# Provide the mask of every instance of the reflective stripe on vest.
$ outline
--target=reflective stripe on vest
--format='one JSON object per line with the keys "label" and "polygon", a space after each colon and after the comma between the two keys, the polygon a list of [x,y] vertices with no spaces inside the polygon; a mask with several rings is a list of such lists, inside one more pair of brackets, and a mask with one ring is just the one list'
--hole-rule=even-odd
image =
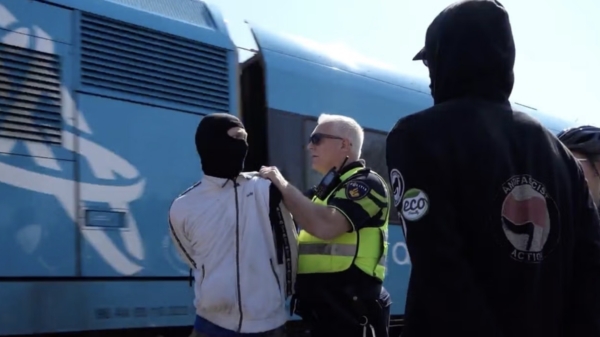
{"label": "reflective stripe on vest", "polygon": [[[381,210],[381,218],[384,222],[382,226],[362,228],[357,232],[345,233],[332,240],[322,240],[301,229],[298,237],[299,247],[298,274],[331,273],[344,271],[354,265],[367,274],[381,280],[385,278],[388,243],[387,232],[389,219],[390,195],[384,180],[376,174],[382,183],[386,191],[387,197],[382,196],[373,190],[369,192],[371,196],[387,206]],[[313,202],[317,204],[326,205],[329,198],[338,193],[345,194],[344,189],[339,188],[344,182],[364,169],[360,167],[349,170],[340,177],[342,182],[323,200],[313,197]],[[379,212],[372,214],[375,210],[367,209],[361,201],[369,197],[354,201],[372,216],[376,216]]]}

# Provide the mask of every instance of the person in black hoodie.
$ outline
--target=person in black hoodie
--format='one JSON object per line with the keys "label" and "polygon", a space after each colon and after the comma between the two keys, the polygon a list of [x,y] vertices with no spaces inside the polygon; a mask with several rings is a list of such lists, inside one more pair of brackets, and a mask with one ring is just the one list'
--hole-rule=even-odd
{"label": "person in black hoodie", "polygon": [[386,138],[386,158],[391,183],[394,187],[394,204],[400,213],[412,265],[405,314],[406,324],[402,337],[421,337],[451,335],[466,337],[600,336],[600,224],[582,170],[574,158],[555,136],[534,119],[512,108],[509,99],[514,81],[515,47],[508,14],[499,1],[460,1],[446,8],[436,17],[427,30],[425,46],[414,59],[423,61],[429,70],[434,107],[399,119]]}

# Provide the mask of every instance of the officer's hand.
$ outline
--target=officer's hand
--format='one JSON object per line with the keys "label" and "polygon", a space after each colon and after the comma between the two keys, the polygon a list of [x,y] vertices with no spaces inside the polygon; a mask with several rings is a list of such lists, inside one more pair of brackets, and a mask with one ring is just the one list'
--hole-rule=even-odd
{"label": "officer's hand", "polygon": [[279,188],[280,188],[286,184],[287,182],[278,169],[274,166],[262,166],[260,170],[259,171],[259,175],[264,178],[269,180]]}

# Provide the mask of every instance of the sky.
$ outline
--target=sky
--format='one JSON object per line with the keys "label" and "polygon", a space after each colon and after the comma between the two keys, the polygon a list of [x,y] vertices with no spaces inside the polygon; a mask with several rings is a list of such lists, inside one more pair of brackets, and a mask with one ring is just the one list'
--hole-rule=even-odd
{"label": "sky", "polygon": [[[412,74],[428,79],[427,70],[421,62],[413,62],[412,58],[424,44],[426,28],[436,15],[454,1],[448,0],[371,0],[367,1],[349,0],[211,0],[220,9],[235,43],[240,47],[256,49],[247,21],[267,29],[299,36],[325,44],[337,45],[341,48],[348,49],[370,59],[387,64],[405,73]],[[600,79],[600,39],[592,35],[600,30],[600,0],[500,0],[510,14],[517,51],[515,70],[516,81],[511,100],[578,123],[600,125],[600,83],[595,79]],[[241,51],[240,58],[247,57],[248,53]]]}

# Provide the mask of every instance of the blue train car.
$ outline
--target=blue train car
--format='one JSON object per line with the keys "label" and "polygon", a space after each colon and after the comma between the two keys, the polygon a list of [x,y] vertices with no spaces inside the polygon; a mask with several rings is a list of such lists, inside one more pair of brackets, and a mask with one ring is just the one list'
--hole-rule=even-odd
{"label": "blue train car", "polygon": [[[201,1],[133,0],[0,0],[0,250],[0,335],[9,335],[139,328],[189,326],[195,318],[187,266],[179,259],[167,233],[166,213],[173,198],[202,176],[192,138],[201,116],[218,111],[240,112],[250,133],[247,169],[256,169],[265,163],[277,165],[295,185],[306,188],[318,181],[304,152],[306,142],[320,112],[341,113],[355,118],[366,130],[364,157],[372,168],[384,173],[384,136],[399,117],[432,105],[426,81],[409,77],[363,60],[341,56],[314,42],[275,34],[256,27],[253,31],[261,51],[239,67],[236,52],[219,11]],[[410,261],[399,226],[390,226],[389,272],[385,283],[394,298],[393,313],[397,325],[403,313]],[[528,109],[556,132],[567,123]]]}
{"label": "blue train car", "polygon": [[29,1],[0,0],[0,250],[0,335],[4,335],[164,326],[187,326],[193,323],[192,291],[188,284],[189,271],[171,246],[166,219],[170,203],[176,195],[200,178],[200,166],[192,140],[195,127],[203,114],[218,111],[235,111],[238,106],[237,81],[238,56],[219,12],[200,1],[64,0]]}

